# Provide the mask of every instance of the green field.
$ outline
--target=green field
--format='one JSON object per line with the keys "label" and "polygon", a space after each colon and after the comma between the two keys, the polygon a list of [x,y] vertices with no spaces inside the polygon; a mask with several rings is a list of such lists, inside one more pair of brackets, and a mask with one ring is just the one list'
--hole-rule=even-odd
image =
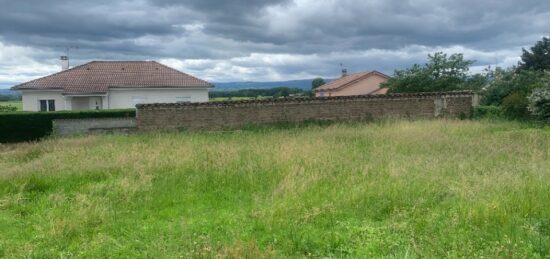
{"label": "green field", "polygon": [[20,111],[23,109],[23,105],[22,101],[0,101],[0,105],[15,106],[19,112]]}
{"label": "green field", "polygon": [[219,133],[154,133],[123,136],[109,135],[47,140],[43,142],[0,146],[0,257],[129,257],[183,257],[276,258],[299,257],[427,257],[550,258],[550,127],[542,128],[515,122],[440,121],[391,121],[282,128],[269,128]]}

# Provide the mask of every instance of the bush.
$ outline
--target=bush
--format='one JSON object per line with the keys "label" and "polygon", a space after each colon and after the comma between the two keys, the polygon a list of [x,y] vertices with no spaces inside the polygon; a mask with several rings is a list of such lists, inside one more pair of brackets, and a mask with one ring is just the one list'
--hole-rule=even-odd
{"label": "bush", "polygon": [[525,98],[535,89],[543,87],[549,83],[550,83],[550,72],[537,71],[523,70],[517,71],[515,67],[506,70],[498,69],[494,71],[491,71],[489,77],[493,79],[484,91],[482,102],[485,105],[502,105],[505,98],[515,93],[521,93]]}
{"label": "bush", "polygon": [[473,118],[476,119],[481,119],[485,118],[486,119],[498,119],[503,118],[503,111],[501,107],[497,106],[478,106],[474,108],[473,114]]}
{"label": "bush", "polygon": [[39,140],[51,134],[52,130],[52,121],[55,119],[68,119],[91,118],[106,118],[129,117],[135,117],[135,109],[129,109],[127,110],[109,110],[87,111],[70,111],[48,112],[22,112],[0,113],[0,143],[4,143],[30,141]]}
{"label": "bush", "polygon": [[548,86],[541,88],[535,89],[532,93],[528,98],[529,104],[529,111],[536,117],[542,120],[550,121],[550,83]]}
{"label": "bush", "polygon": [[0,105],[0,112],[13,112],[17,111],[17,107],[8,105]]}
{"label": "bush", "polygon": [[516,92],[505,97],[502,102],[502,106],[504,114],[506,117],[514,119],[523,119],[529,117],[528,106],[528,101],[526,96],[524,93]]}

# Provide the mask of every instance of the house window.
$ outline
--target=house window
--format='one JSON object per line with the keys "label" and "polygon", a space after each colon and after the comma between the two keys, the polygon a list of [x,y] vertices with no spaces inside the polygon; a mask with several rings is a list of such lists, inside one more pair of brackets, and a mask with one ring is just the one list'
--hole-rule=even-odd
{"label": "house window", "polygon": [[322,89],[320,92],[320,97],[324,97],[325,95],[325,93]]}
{"label": "house window", "polygon": [[40,111],[46,112],[47,111],[54,111],[56,110],[55,105],[55,100],[51,99],[49,100],[39,100],[40,106]]}
{"label": "house window", "polygon": [[191,97],[189,96],[184,96],[182,97],[176,97],[176,103],[187,103],[191,102]]}

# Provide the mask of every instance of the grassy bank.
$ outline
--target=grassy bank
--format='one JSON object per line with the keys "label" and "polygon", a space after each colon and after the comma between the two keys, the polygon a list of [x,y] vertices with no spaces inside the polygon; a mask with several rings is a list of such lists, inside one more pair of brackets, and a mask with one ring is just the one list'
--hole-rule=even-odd
{"label": "grassy bank", "polygon": [[0,101],[0,105],[11,106],[13,106],[17,108],[17,111],[22,111],[23,107],[23,105],[22,101]]}
{"label": "grassy bank", "polygon": [[172,133],[119,136],[96,136],[49,140],[34,144],[2,145],[0,152],[0,256],[67,257],[208,257],[218,255],[232,257],[301,257],[305,256],[368,257],[394,256],[399,257],[549,257],[550,251],[550,130],[509,122],[445,121],[401,121],[364,124],[339,124],[322,127],[314,126],[286,129],[268,129],[227,133]]}

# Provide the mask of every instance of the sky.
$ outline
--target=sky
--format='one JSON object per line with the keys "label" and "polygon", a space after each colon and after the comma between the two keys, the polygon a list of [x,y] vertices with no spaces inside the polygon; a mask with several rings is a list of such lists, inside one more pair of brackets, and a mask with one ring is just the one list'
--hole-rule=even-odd
{"label": "sky", "polygon": [[407,1],[391,0],[234,0],[230,1],[194,0],[0,0],[0,87],[4,88],[36,78],[60,71],[59,57],[70,47],[71,66],[95,60],[154,60],[212,82],[251,81],[273,81],[303,79],[318,77],[331,78],[338,77],[343,66],[352,72],[375,69],[391,75],[395,69],[403,69],[415,63],[423,64],[428,54],[441,51],[451,54],[459,52],[476,62],[472,68],[474,73],[489,65],[505,67],[517,64],[522,48],[530,47],[544,36],[550,35],[550,0],[411,0]]}

